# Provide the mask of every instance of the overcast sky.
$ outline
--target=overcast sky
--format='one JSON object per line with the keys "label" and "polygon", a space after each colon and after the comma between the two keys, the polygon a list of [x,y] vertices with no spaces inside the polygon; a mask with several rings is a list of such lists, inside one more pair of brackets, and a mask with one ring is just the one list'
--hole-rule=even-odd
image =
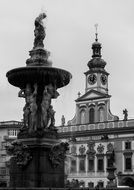
{"label": "overcast sky", "polygon": [[122,120],[123,116],[122,111],[126,107],[128,110],[129,118],[134,118],[134,37],[134,0],[0,0],[0,121],[16,120],[20,121],[23,115],[22,110],[24,106],[24,100],[18,97],[18,93],[19,89],[10,85],[7,80],[6,76],[6,72],[14,68],[24,66],[27,58],[29,58],[29,51],[33,48],[34,34],[34,19],[43,11],[45,11],[47,15],[47,19],[45,20],[46,32],[46,39],[44,40],[45,48],[51,52],[51,58],[53,62],[53,66],[68,70],[72,75],[73,77],[69,85],[59,90],[60,96],[53,104],[56,112],[56,124],[59,125],[61,120],[61,116],[65,114],[66,122],[74,117],[75,113],[75,101],[79,90],[83,95],[85,91],[85,77],[84,72],[88,70],[87,63],[91,58],[92,54],[91,46],[95,38],[95,23],[99,23],[98,34],[99,42],[102,42],[102,58],[107,62],[106,69],[110,74],[109,79],[109,94],[112,95],[111,100],[111,110],[112,114],[118,115]]}

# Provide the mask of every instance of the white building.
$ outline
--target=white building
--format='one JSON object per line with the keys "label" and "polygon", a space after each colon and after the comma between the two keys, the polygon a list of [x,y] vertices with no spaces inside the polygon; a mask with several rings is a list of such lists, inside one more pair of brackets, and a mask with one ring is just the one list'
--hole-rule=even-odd
{"label": "white building", "polygon": [[101,45],[98,41],[96,33],[96,38],[92,46],[93,53],[92,58],[88,63],[89,68],[85,73],[85,92],[83,96],[79,94],[76,100],[76,113],[73,119],[69,121],[65,127],[64,122],[58,129],[60,134],[60,138],[64,141],[69,141],[70,149],[68,154],[66,166],[67,178],[70,182],[73,181],[78,181],[86,187],[95,187],[98,183],[100,187],[105,187],[108,182],[107,176],[108,176],[107,168],[109,165],[110,156],[114,153],[114,165],[116,169],[115,172],[115,178],[114,182],[120,185],[125,185],[134,186],[134,119],[130,120],[128,119],[127,110],[124,110],[124,120],[119,120],[119,118],[111,113],[110,108],[110,99],[111,97],[108,92],[108,79],[109,73],[105,69],[106,62],[101,58]]}

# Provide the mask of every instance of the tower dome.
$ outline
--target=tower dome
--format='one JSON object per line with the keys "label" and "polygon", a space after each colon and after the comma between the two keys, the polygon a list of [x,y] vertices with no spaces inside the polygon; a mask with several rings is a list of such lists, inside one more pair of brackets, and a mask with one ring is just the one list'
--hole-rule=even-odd
{"label": "tower dome", "polygon": [[88,64],[89,69],[104,69],[106,64],[106,62],[102,59],[101,58],[101,47],[102,49],[101,44],[102,43],[98,42],[98,36],[97,38],[98,34],[96,30],[96,35],[95,33],[96,37],[95,41],[92,45],[92,51],[93,49],[92,59],[88,62],[87,66]]}

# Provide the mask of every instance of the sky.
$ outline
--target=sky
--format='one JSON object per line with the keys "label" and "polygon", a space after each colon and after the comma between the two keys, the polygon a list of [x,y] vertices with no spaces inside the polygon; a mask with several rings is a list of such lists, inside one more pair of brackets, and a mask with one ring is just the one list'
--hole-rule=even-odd
{"label": "sky", "polygon": [[122,112],[125,107],[128,111],[128,118],[134,118],[134,108],[133,104],[134,100],[134,32],[134,13],[133,9],[134,5],[134,0],[0,0],[0,121],[7,121],[14,120],[21,121],[23,115],[24,99],[18,97],[19,89],[9,84],[6,77],[6,73],[13,68],[22,67],[26,65],[26,61],[29,57],[29,51],[33,48],[34,34],[34,20],[43,11],[48,15],[44,22],[46,29],[46,37],[44,41],[45,50],[46,49],[51,52],[50,58],[53,62],[53,66],[64,69],[70,72],[73,76],[69,84],[63,88],[58,90],[60,95],[57,99],[53,101],[54,110],[56,111],[55,117],[56,121],[56,125],[60,125],[61,121],[61,116],[65,115],[66,123],[74,117],[76,108],[75,101],[78,97],[78,93],[80,90],[82,96],[85,92],[85,77],[84,72],[88,71],[87,62],[91,59],[92,53],[91,46],[95,39],[95,29],[94,25],[98,22],[98,38],[102,45],[102,57],[107,63],[105,70],[110,73],[109,80],[109,94],[112,95],[110,103],[112,114],[117,115],[121,119],[124,117]]}

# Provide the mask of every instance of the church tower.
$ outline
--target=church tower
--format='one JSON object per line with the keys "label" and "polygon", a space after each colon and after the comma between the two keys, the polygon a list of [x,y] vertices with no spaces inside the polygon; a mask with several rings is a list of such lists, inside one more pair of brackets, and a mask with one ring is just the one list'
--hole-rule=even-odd
{"label": "church tower", "polygon": [[109,73],[105,70],[106,63],[101,57],[101,43],[98,42],[98,34],[96,29],[96,37],[95,41],[92,45],[93,55],[92,53],[92,58],[88,63],[89,70],[86,73],[85,71],[86,79],[86,86],[85,90],[86,92],[91,90],[92,89],[97,90],[95,91],[101,92],[107,94],[108,94],[108,77]]}
{"label": "church tower", "polygon": [[75,116],[72,120],[68,121],[68,125],[91,124],[118,120],[118,117],[111,114],[110,107],[110,100],[111,96],[108,93],[108,78],[109,74],[105,69],[106,63],[101,57],[101,44],[98,40],[97,26],[96,25],[96,30],[95,37],[96,35],[95,41],[92,45],[92,57],[89,61],[87,65],[88,66],[88,70],[84,73],[86,78],[85,85],[85,94],[81,96],[80,97],[80,92],[78,98],[74,101],[76,101],[76,112]]}

